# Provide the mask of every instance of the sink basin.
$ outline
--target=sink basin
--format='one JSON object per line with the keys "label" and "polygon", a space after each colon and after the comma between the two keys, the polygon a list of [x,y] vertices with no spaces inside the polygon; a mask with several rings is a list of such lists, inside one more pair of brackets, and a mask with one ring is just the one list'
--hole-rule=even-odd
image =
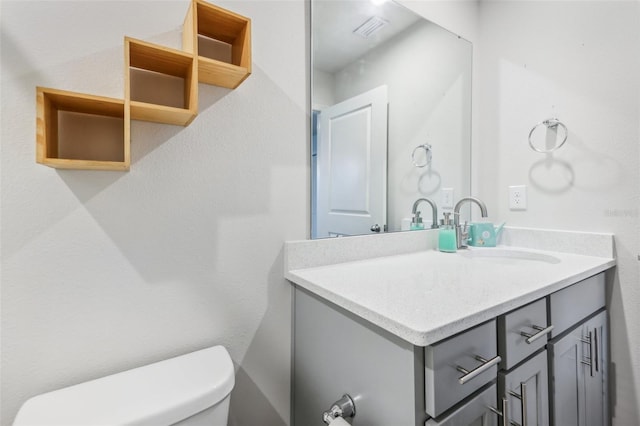
{"label": "sink basin", "polygon": [[547,254],[528,251],[524,250],[493,248],[477,248],[473,249],[461,250],[457,252],[462,256],[473,259],[478,259],[484,261],[496,261],[500,262],[509,261],[523,261],[540,262],[554,264],[561,263],[560,259],[554,256]]}

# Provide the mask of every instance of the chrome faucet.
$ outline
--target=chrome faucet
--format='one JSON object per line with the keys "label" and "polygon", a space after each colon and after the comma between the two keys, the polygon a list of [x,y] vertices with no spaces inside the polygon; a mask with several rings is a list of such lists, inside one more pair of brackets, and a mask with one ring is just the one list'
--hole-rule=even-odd
{"label": "chrome faucet", "polygon": [[413,205],[412,212],[414,216],[413,221],[415,223],[421,222],[420,213],[417,209],[419,204],[422,202],[426,202],[431,205],[432,211],[432,223],[431,228],[433,229],[438,228],[438,222],[437,206],[435,202],[430,199],[426,198],[420,198],[415,201]]}
{"label": "chrome faucet", "polygon": [[460,209],[463,203],[468,201],[476,204],[480,207],[482,217],[487,217],[487,209],[485,203],[479,199],[474,197],[466,197],[461,199],[455,204],[454,211],[454,226],[456,233],[457,248],[466,248],[469,236],[467,228],[467,224],[465,221],[464,229],[460,224]]}

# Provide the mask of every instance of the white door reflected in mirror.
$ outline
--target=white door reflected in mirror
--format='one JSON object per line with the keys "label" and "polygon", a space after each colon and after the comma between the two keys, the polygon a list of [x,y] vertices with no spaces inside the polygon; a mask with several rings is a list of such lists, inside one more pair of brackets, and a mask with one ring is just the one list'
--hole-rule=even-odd
{"label": "white door reflected in mirror", "polygon": [[381,86],[324,109],[319,114],[317,133],[317,175],[315,180],[316,208],[316,216],[315,238],[366,234],[379,231],[386,222],[387,125],[387,86]]}

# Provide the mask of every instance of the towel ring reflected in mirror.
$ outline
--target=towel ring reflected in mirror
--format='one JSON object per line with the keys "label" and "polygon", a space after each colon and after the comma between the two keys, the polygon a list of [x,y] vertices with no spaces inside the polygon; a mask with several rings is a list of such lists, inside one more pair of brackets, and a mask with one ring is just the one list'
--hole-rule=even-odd
{"label": "towel ring reflected in mirror", "polygon": [[411,156],[413,165],[418,168],[422,168],[431,164],[432,158],[432,147],[429,143],[416,146],[413,151]]}
{"label": "towel ring reflected in mirror", "polygon": [[[568,130],[566,126],[556,118],[550,118],[539,123],[534,126],[531,130],[528,137],[528,141],[531,148],[535,151],[541,153],[550,153],[557,150],[564,145],[567,140],[568,134]],[[537,128],[544,125],[547,130],[552,129],[558,134],[558,128],[563,128],[564,136],[561,142],[548,149],[543,149],[536,146],[535,145],[532,140],[532,136],[536,130]]]}

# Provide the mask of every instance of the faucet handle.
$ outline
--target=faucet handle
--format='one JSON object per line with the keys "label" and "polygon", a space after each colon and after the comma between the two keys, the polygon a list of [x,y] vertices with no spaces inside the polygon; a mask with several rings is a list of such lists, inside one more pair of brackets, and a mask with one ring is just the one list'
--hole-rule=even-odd
{"label": "faucet handle", "polygon": [[469,238],[468,223],[466,220],[464,224],[460,227],[459,236],[459,244],[458,248],[466,248],[468,245]]}
{"label": "faucet handle", "polygon": [[465,245],[469,237],[468,227],[468,223],[466,220],[464,224],[461,228],[461,237]]}

